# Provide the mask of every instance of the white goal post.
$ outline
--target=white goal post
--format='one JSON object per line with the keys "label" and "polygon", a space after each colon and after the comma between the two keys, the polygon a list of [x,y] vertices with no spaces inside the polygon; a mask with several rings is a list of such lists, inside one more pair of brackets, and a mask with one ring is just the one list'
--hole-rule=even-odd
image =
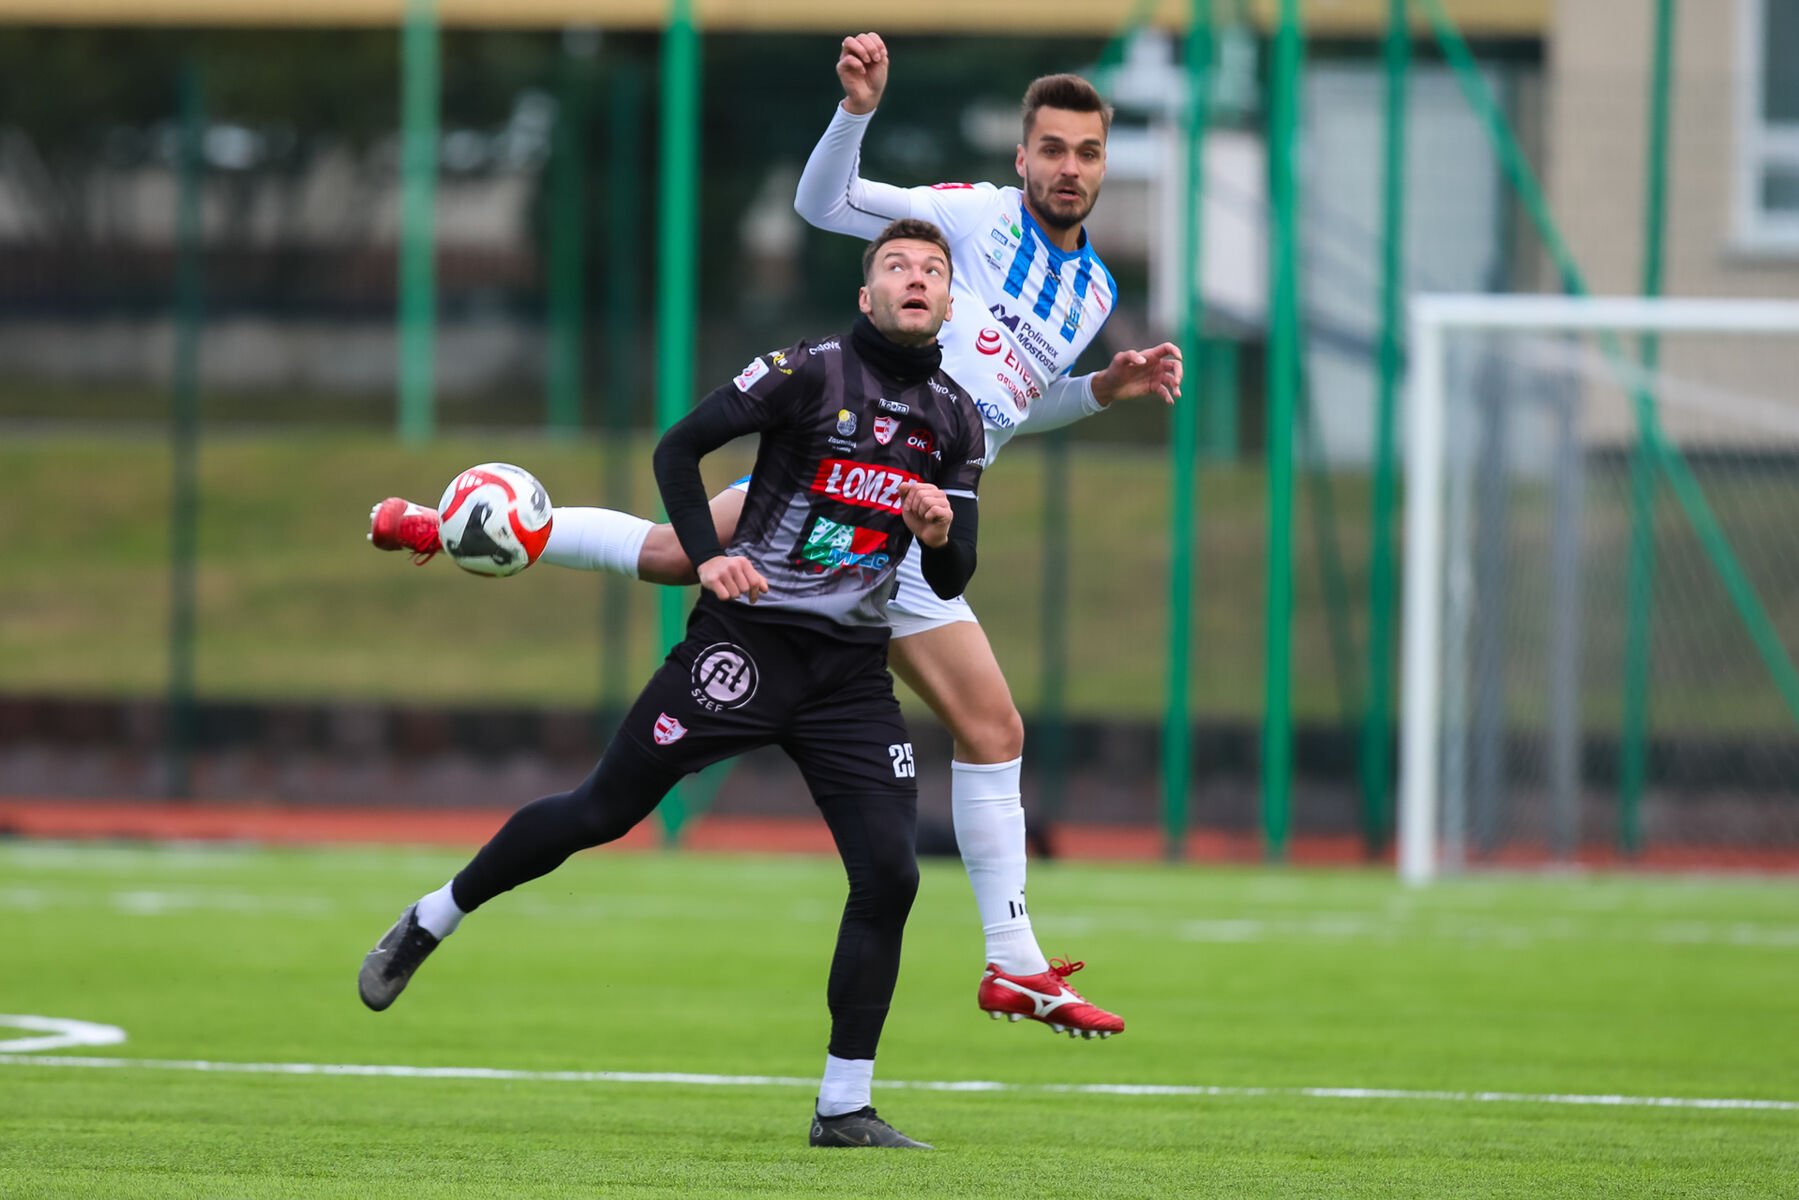
{"label": "white goal post", "polygon": [[[1601,298],[1495,295],[1422,295],[1412,298],[1409,314],[1410,375],[1405,414],[1405,487],[1402,670],[1397,842],[1398,871],[1405,883],[1422,884],[1435,878],[1441,866],[1445,736],[1444,705],[1452,701],[1455,684],[1445,685],[1445,668],[1454,671],[1454,631],[1444,628],[1452,587],[1467,587],[1466,573],[1445,549],[1458,517],[1452,497],[1462,483],[1446,473],[1451,437],[1469,437],[1465,408],[1451,409],[1453,380],[1448,344],[1452,334],[1526,334],[1573,343],[1597,336],[1607,339],[1605,355],[1589,352],[1582,369],[1610,370],[1620,385],[1649,391],[1637,359],[1638,337],[1645,334],[1722,334],[1799,339],[1799,302],[1763,300]],[[1768,414],[1779,405],[1763,405],[1757,421],[1785,420],[1799,430],[1799,408]],[[1758,403],[1719,392],[1719,405],[1738,414]],[[1710,406],[1712,393],[1702,392],[1698,405]],[[1799,376],[1788,382],[1799,393]]]}

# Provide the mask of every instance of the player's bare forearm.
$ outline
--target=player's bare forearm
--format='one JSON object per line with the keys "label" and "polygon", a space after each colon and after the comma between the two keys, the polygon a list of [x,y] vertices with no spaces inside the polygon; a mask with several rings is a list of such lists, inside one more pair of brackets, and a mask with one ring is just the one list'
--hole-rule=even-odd
{"label": "player's bare forearm", "polygon": [[[671,525],[664,523],[654,526],[646,537],[638,559],[638,577],[641,581],[668,586],[690,586],[700,581],[699,575],[682,547]],[[729,544],[743,507],[744,493],[736,488],[728,488],[711,499],[710,508],[720,543]]]}
{"label": "player's bare forearm", "polygon": [[1181,395],[1183,364],[1180,349],[1170,342],[1149,349],[1120,351],[1106,368],[1093,376],[1090,384],[1095,401],[1102,407],[1107,407],[1115,401],[1157,396],[1170,405]]}

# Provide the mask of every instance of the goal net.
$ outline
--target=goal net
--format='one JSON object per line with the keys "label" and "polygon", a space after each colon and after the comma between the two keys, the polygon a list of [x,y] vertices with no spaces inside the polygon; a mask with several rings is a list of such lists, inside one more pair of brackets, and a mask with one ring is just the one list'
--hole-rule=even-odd
{"label": "goal net", "polygon": [[1587,299],[1531,296],[1420,296],[1412,304],[1407,412],[1399,827],[1399,870],[1410,882],[1481,865],[1635,862],[1657,865],[1799,867],[1799,360],[1799,303],[1768,301]]}

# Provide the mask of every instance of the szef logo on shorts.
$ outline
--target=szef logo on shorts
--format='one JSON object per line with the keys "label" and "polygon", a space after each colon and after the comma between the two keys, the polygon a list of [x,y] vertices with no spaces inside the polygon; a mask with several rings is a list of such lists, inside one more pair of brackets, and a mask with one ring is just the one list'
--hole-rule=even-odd
{"label": "szef logo on shorts", "polygon": [[731,643],[716,643],[707,647],[696,656],[691,672],[692,696],[702,706],[714,712],[741,707],[753,698],[759,681],[759,671],[754,661],[744,649]]}

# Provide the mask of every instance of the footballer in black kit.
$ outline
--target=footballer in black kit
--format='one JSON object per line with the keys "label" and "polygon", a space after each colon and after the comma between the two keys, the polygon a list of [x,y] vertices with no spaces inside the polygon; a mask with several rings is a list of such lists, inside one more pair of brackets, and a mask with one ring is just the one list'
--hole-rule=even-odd
{"label": "footballer in black kit", "polygon": [[[890,224],[865,255],[860,318],[849,332],[760,356],[667,432],[654,453],[655,472],[666,510],[704,588],[681,641],[640,694],[595,770],[573,791],[535,801],[518,810],[449,884],[412,906],[364,962],[360,990],[369,1007],[385,1008],[460,917],[502,892],[552,871],[573,852],[619,838],[649,814],[682,776],[752,748],[777,744],[797,763],[843,857],[850,887],[826,988],[831,1024],[826,1070],[810,1135],[813,1146],[920,1146],[877,1119],[870,1104],[872,1062],[897,978],[902,932],[919,881],[915,859],[916,791],[911,745],[886,668],[887,602],[901,556],[919,552],[925,579],[944,598],[960,595],[975,567],[977,489],[985,451],[982,421],[970,397],[943,373],[935,334],[948,310],[949,249],[934,225],[910,219]],[[749,432],[761,442],[745,506],[728,548],[719,545],[699,468],[701,456]]]}

